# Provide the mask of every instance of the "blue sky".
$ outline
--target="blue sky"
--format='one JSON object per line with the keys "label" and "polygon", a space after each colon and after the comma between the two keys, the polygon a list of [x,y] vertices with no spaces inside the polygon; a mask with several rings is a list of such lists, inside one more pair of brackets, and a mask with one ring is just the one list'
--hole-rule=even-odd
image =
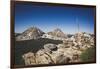
{"label": "blue sky", "polygon": [[18,4],[18,2],[15,6],[15,31],[16,33],[20,33],[24,31],[28,28],[34,26],[40,28],[42,31],[47,32],[54,30],[56,28],[60,28],[63,32],[68,33],[72,33],[70,34],[78,32],[77,25],[78,27],[78,22],[79,24],[81,33],[82,32],[86,32],[93,33],[94,31],[94,17],[95,15],[94,8],[85,8],[81,7],[81,8],[76,7],[72,6],[74,7],[68,7],[70,6],[66,7],[52,6],[43,6],[28,4],[22,4],[24,3],[20,4],[22,3]]}

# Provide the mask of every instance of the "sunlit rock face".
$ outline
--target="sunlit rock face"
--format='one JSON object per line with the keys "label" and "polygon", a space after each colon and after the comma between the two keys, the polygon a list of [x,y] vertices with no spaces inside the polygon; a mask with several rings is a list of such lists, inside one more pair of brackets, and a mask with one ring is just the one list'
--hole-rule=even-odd
{"label": "sunlit rock face", "polygon": [[44,33],[45,32],[42,32],[39,28],[35,27],[30,27],[32,28],[29,28],[23,32],[23,33],[16,37],[16,39],[17,41],[24,40],[37,39],[41,37]]}
{"label": "sunlit rock face", "polygon": [[25,65],[35,65],[36,63],[36,61],[35,54],[31,52],[29,52],[25,54],[21,57],[24,59],[25,63]]}
{"label": "sunlit rock face", "polygon": [[67,35],[62,32],[61,29],[57,28],[56,29],[52,30],[54,31],[48,32],[48,34],[56,37],[67,38]]}
{"label": "sunlit rock face", "polygon": [[43,35],[42,38],[47,38],[57,40],[63,40],[67,39],[67,35],[60,30],[62,29],[57,28],[55,29],[54,30]]}

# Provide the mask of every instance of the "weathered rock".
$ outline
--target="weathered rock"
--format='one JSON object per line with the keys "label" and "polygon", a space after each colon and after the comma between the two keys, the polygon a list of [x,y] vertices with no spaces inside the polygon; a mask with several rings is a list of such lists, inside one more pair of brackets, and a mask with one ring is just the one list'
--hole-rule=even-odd
{"label": "weathered rock", "polygon": [[21,57],[24,59],[25,62],[25,65],[32,65],[36,64],[35,54],[31,52],[25,54]]}
{"label": "weathered rock", "polygon": [[64,64],[69,63],[71,59],[69,57],[62,55],[58,55],[56,58],[56,64]]}
{"label": "weathered rock", "polygon": [[72,40],[70,39],[66,40],[63,40],[63,44],[65,48],[70,48],[68,47],[74,46],[74,44]]}
{"label": "weathered rock", "polygon": [[43,51],[45,53],[41,55],[40,56],[40,51],[37,52],[37,63],[40,64],[59,64],[64,63],[62,64],[69,63],[70,59],[70,57],[68,57],[65,55],[64,54],[65,49],[64,51],[63,48],[61,52],[61,50],[53,51],[52,50],[52,54],[51,54],[47,52]]}
{"label": "weathered rock", "polygon": [[65,48],[65,45],[63,44],[58,44],[57,47],[60,48]]}
{"label": "weathered rock", "polygon": [[57,45],[55,44],[50,44],[52,43],[48,44],[46,44],[45,43],[44,48],[46,52],[51,52],[57,50]]}
{"label": "weathered rock", "polygon": [[44,49],[40,49],[39,52],[38,50],[36,54],[40,56],[44,55],[45,54],[45,50]]}
{"label": "weathered rock", "polygon": [[42,55],[37,54],[36,58],[36,62],[39,64],[54,64],[54,62],[49,54],[45,53]]}
{"label": "weathered rock", "polygon": [[[36,53],[37,55],[37,63],[40,64],[56,64],[56,60],[54,59],[56,59],[57,51],[52,51],[52,54],[44,50],[40,50]],[[42,51],[42,56],[41,54]],[[43,53],[44,53],[44,54],[43,55]]]}

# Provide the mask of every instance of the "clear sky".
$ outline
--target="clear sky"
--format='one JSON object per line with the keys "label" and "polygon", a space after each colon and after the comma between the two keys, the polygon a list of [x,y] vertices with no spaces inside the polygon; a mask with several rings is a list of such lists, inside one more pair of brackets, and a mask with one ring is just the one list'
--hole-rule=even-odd
{"label": "clear sky", "polygon": [[85,8],[81,7],[83,8],[73,7],[75,6],[71,7],[67,7],[51,6],[41,6],[29,4],[24,4],[26,5],[19,3],[21,4],[16,4],[15,7],[15,31],[16,33],[20,33],[24,31],[28,28],[34,26],[40,28],[42,31],[47,32],[54,30],[56,28],[60,28],[63,32],[68,33],[72,33],[70,34],[78,32],[78,22],[79,24],[81,33],[82,32],[86,32],[93,33],[94,31],[94,17],[95,15],[94,8]]}

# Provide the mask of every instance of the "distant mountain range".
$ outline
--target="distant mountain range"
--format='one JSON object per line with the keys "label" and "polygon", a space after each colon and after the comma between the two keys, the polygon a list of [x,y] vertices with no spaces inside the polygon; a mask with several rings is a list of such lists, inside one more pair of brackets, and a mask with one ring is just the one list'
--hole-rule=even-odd
{"label": "distant mountain range", "polygon": [[33,39],[46,38],[56,40],[66,40],[67,38],[71,38],[73,35],[73,37],[78,35],[76,34],[84,34],[84,36],[88,36],[86,35],[91,36],[93,36],[93,34],[88,33],[84,32],[80,32],[73,34],[66,34],[59,28],[57,28],[52,31],[46,33],[44,32],[40,29],[36,27],[31,27],[29,28],[23,32],[21,33],[15,33],[15,34],[16,41],[28,40]]}
{"label": "distant mountain range", "polygon": [[50,32],[48,32],[46,33],[39,29],[40,28],[35,27],[31,27],[29,28],[23,32],[21,33],[15,33],[15,36],[17,41],[26,40],[35,39],[42,38],[46,38],[58,40],[66,39],[67,37],[67,36],[64,32],[63,33],[61,29],[57,28]]}

